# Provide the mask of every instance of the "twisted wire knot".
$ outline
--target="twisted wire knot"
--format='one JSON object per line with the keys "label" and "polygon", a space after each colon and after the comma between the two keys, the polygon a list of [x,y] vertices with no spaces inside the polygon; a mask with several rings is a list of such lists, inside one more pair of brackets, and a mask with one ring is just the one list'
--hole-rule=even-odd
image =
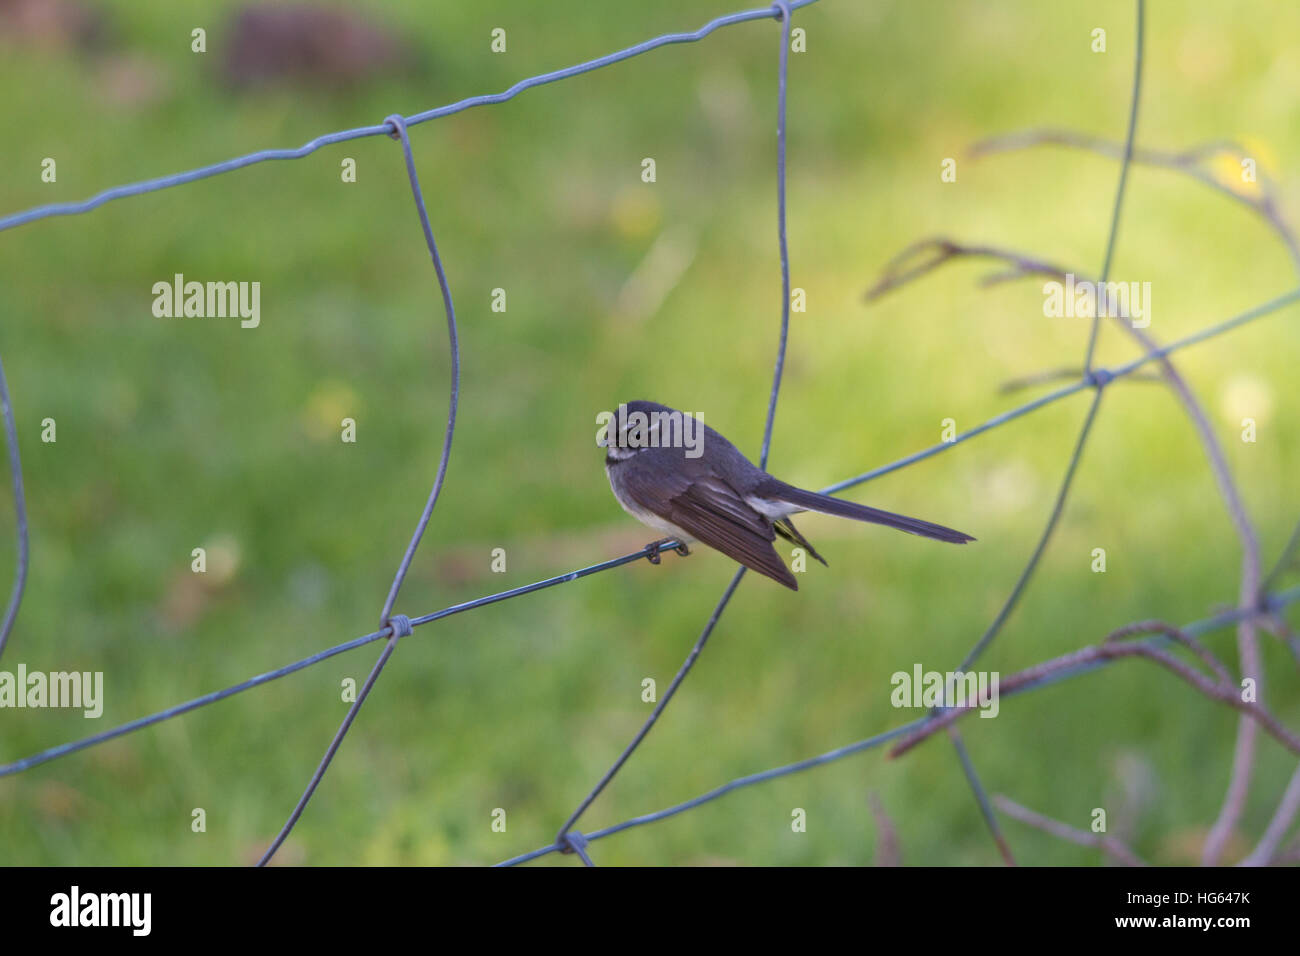
{"label": "twisted wire knot", "polygon": [[568,830],[563,836],[563,841],[561,847],[561,852],[568,853],[576,852],[580,855],[584,855],[588,846],[588,840],[582,832],[577,830]]}
{"label": "twisted wire knot", "polygon": [[390,138],[399,141],[405,136],[406,127],[405,118],[400,114],[393,114],[385,118],[384,125],[393,127],[392,131],[387,134]]}
{"label": "twisted wire knot", "polygon": [[1098,388],[1103,387],[1113,381],[1115,377],[1113,373],[1109,370],[1104,368],[1097,368],[1090,371],[1086,377],[1086,381],[1091,385]]}

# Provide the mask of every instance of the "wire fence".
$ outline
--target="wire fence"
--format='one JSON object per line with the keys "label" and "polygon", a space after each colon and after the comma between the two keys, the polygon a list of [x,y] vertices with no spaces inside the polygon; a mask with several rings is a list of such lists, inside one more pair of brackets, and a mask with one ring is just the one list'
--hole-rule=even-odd
{"label": "wire fence", "polygon": [[[1242,678],[1262,679],[1257,632],[1263,627],[1285,641],[1300,664],[1300,640],[1288,628],[1282,611],[1300,598],[1300,587],[1275,587],[1300,550],[1300,524],[1268,574],[1261,571],[1258,541],[1220,447],[1197,400],[1172,363],[1172,355],[1300,302],[1300,287],[1179,340],[1161,346],[1118,312],[1116,319],[1142,346],[1142,355],[1110,369],[1093,364],[1105,302],[1097,302],[1082,369],[1051,374],[1071,381],[938,444],[821,489],[831,495],[925,460],[1080,392],[1093,395],[1044,529],[1005,602],[956,670],[966,672],[1000,633],[1028,586],[1057,527],[1107,388],[1154,365],[1176,394],[1198,433],[1243,550],[1241,590],[1237,606],[1179,628],[1160,621],[1137,622],[1105,636],[1100,643],[1037,665],[1001,681],[1001,696],[1014,696],[1097,670],[1125,657],[1143,657],[1169,670],[1203,694],[1240,712],[1232,781],[1202,858],[1215,864],[1246,800],[1257,732],[1261,729],[1298,757],[1300,740],[1257,700],[1245,700],[1225,666],[1197,641],[1197,636],[1235,625]],[[450,354],[449,412],[436,478],[381,609],[379,629],[236,684],[89,736],[1,765],[0,777],[13,775],[204,707],[375,641],[385,645],[284,826],[258,862],[269,862],[299,819],[399,641],[426,624],[620,567],[657,553],[656,545],[565,573],[413,617],[393,613],[405,578],[441,493],[456,425],[460,380],[460,358],[455,309],[418,178],[408,127],[478,106],[505,102],[528,89],[600,69],[667,45],[700,41],[722,27],[769,18],[779,24],[776,157],[777,233],[783,295],[776,357],[759,462],[767,465],[789,337],[791,294],[786,219],[786,112],[793,12],[819,0],[780,0],[772,5],[718,17],[694,32],[666,34],[600,58],[523,80],[501,93],[473,97],[407,117],[392,115],[381,124],[322,135],[296,149],[265,150],[201,168],[108,189],[84,201],[46,205],[0,218],[0,232],[45,218],[86,213],[110,201],[177,186],[271,160],[302,158],[327,145],[382,134],[399,141],[418,216],[443,299]],[[955,723],[977,705],[939,707],[908,723],[801,761],[735,779],[685,802],[585,833],[576,825],[642,743],[687,678],[747,571],[738,568],[669,687],[633,739],[560,827],[553,843],[498,863],[511,866],[553,853],[571,853],[593,866],[592,842],[700,807],[733,791],[818,767],[892,742],[895,756],[946,729],[998,850],[1008,863],[1015,861],[994,812],[994,804],[1008,815],[1080,843],[1090,838],[985,790]],[[1116,155],[1121,165],[1098,288],[1104,287],[1111,269],[1130,166],[1150,162],[1189,174],[1255,209],[1286,244],[1300,277],[1300,253],[1269,184],[1260,199],[1225,187],[1198,166],[1213,148],[1174,154],[1135,149],[1143,66],[1145,0],[1136,0],[1135,63],[1126,137],[1121,147],[1073,134],[1054,132],[979,144],[974,154],[1051,143]],[[916,243],[892,262],[867,298],[876,298],[959,257],[993,258],[1007,268],[989,281],[1066,273],[1061,268],[1014,252],[939,238]],[[0,633],[0,654],[4,651],[22,599],[29,563],[28,523],[14,413],[1,364],[0,390],[17,527],[17,571]],[[1300,806],[1300,773],[1298,769],[1265,834],[1245,862],[1270,863],[1286,857],[1280,846]],[[1092,842],[1127,863],[1141,860],[1110,837]],[[1189,651],[1210,675],[1168,652],[1173,645]]]}

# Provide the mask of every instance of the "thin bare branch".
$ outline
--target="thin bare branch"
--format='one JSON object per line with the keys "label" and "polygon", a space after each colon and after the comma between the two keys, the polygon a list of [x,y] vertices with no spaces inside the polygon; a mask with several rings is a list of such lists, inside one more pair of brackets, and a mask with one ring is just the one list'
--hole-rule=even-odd
{"label": "thin bare branch", "polygon": [[[1244,608],[1257,605],[1261,579],[1258,539],[1217,438],[1199,401],[1167,355],[1158,358],[1162,373],[1181,401],[1200,439],[1227,510],[1242,547],[1242,566],[1239,599]],[[1064,281],[1068,274],[1087,282],[1086,276],[1020,253],[986,245],[965,245],[942,235],[917,242],[887,266],[884,276],[868,294],[870,299],[892,290],[948,262],[963,257],[993,258],[1010,266],[986,279],[986,284],[1037,275],[1050,275]],[[1215,863],[1244,808],[1254,761],[1256,727],[1245,719],[1239,724],[1230,781],[1224,804],[1206,842],[1204,861],[1208,866]],[[1262,684],[1262,667],[1255,621],[1246,618],[1238,625],[1238,651],[1243,674]],[[1097,283],[1099,298],[1096,315],[1108,313],[1149,352],[1157,351],[1158,343],[1142,329],[1135,326],[1124,307],[1110,308],[1104,283]],[[923,269],[899,270],[909,251],[914,254],[925,249],[941,250]]]}
{"label": "thin bare branch", "polygon": [[1001,794],[996,794],[993,799],[998,809],[1005,814],[1025,824],[1081,846],[1098,848],[1126,866],[1143,867],[1148,865],[1120,840],[1107,834],[1098,834],[1076,828],[1033,811]]}
{"label": "thin bare branch", "polygon": [[[1181,152],[1135,148],[1130,159],[1138,164],[1169,169],[1188,176],[1248,207],[1262,217],[1284,243],[1296,269],[1300,272],[1300,244],[1280,211],[1276,186],[1267,172],[1255,164],[1255,175],[1258,191],[1235,187],[1203,167],[1208,160],[1225,155],[1240,159],[1249,158],[1249,150],[1232,140],[1217,140],[1195,146]],[[1052,145],[1082,150],[1116,159],[1123,159],[1125,144],[1077,131],[1054,129],[1028,129],[985,139],[975,144],[967,154],[973,159],[993,154],[1046,145]]]}
{"label": "thin bare branch", "polygon": [[901,846],[897,830],[885,809],[877,792],[871,790],[868,794],[868,801],[878,834],[875,865],[879,867],[897,867],[902,865]]}
{"label": "thin bare branch", "polygon": [[1130,639],[1141,636],[1148,636],[1154,633],[1162,633],[1193,651],[1207,666],[1223,684],[1232,684],[1232,679],[1225,666],[1203,646],[1184,631],[1158,620],[1149,620],[1126,625],[1114,631],[1104,639],[1106,643]]}
{"label": "thin bare branch", "polygon": [[1267,866],[1277,857],[1279,847],[1300,808],[1300,767],[1297,767],[1291,778],[1280,803],[1263,836],[1255,848],[1239,865],[1248,866]]}
{"label": "thin bare branch", "polygon": [[[1006,694],[1018,690],[1028,684],[1039,682],[1061,671],[1092,663],[1127,657],[1142,657],[1160,664],[1210,699],[1226,704],[1247,716],[1294,754],[1300,757],[1300,737],[1288,729],[1260,703],[1243,700],[1237,685],[1212,680],[1171,655],[1149,643],[1129,643],[1112,639],[1113,633],[1098,644],[1041,663],[1000,681],[1000,694]],[[890,750],[889,757],[895,758],[907,752],[923,741],[980,706],[977,701],[942,710],[933,718],[906,736]],[[1154,633],[1168,634],[1174,626],[1161,622],[1146,622]],[[1184,632],[1182,643],[1195,642],[1194,638]],[[1119,631],[1126,631],[1134,625],[1127,625]],[[1205,652],[1198,654],[1203,660]]]}

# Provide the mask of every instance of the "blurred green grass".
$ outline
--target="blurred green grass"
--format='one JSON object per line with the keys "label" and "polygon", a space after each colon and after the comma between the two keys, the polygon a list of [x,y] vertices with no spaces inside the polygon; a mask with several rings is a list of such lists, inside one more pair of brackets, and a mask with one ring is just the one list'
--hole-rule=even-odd
{"label": "blurred green grass", "polygon": [[[34,540],[31,581],[5,668],[104,670],[107,704],[98,722],[55,711],[3,711],[5,761],[222,687],[370,630],[435,471],[445,412],[448,359],[441,308],[395,143],[374,137],[1,234],[0,343],[17,410]],[[592,438],[595,412],[639,396],[698,411],[745,450],[758,450],[779,318],[774,172],[776,28],[755,22],[410,131],[461,323],[464,387],[447,485],[397,609],[413,615],[601,560],[649,540],[612,500]],[[1118,168],[1105,159],[1050,148],[960,165],[957,184],[940,184],[939,163],[985,135],[1037,125],[1122,137],[1132,65],[1132,4],[821,3],[798,14],[809,52],[791,57],[788,212],[794,285],[808,289],[809,312],[795,315],[771,469],[791,482],[817,487],[933,444],[947,416],[966,429],[1020,400],[996,393],[1002,380],[1079,360],[1087,323],[1044,320],[1033,282],[978,290],[976,265],[955,265],[867,310],[859,295],[890,255],[936,231],[1099,270]],[[641,679],[667,686],[734,567],[699,548],[690,559],[636,565],[424,627],[400,646],[281,857],[312,863],[487,863],[544,844],[645,718]],[[893,671],[954,667],[1004,601],[1045,520],[1086,406],[1078,397],[856,491],[853,498],[963,528],[980,541],[962,550],[812,516],[803,528],[832,563],[803,575],[799,594],[746,579],[678,700],[580,826],[587,830],[681,801],[737,776],[806,757],[911,720],[888,705]],[[0,183],[5,213],[447,103],[740,9],[727,1],[605,5],[485,3],[364,5],[420,49],[430,75],[338,93],[298,89],[232,96],[214,75],[227,4],[109,3],[114,48],[156,81],[156,100],[113,99],[96,60],[65,52],[13,49],[0,61],[0,82],[27,91],[0,111],[9,174]],[[0,842],[10,863],[249,863],[281,825],[345,712],[339,682],[366,676],[374,646],[114,743],[0,781]],[[1195,620],[1236,596],[1240,553],[1190,425],[1164,388],[1134,383],[1108,394],[1061,525],[1036,580],[984,663],[1006,673],[1080,646],[1133,619]],[[997,721],[969,720],[964,736],[987,787],[1078,826],[1146,780],[1134,847],[1153,862],[1188,863],[1225,790],[1236,719],[1151,666],[1135,661],[1004,704]],[[865,795],[878,790],[910,863],[991,864],[997,857],[950,745],[937,739],[895,764],[876,752],[730,795],[689,814],[601,841],[601,863],[869,864],[877,839]],[[1217,7],[1151,3],[1139,143],[1171,149],[1225,136],[1259,142],[1294,219],[1300,111],[1294,96],[1299,10],[1260,1]],[[1171,172],[1134,168],[1124,209],[1114,276],[1153,282],[1156,337],[1167,342],[1296,286],[1282,247],[1240,207]],[[1179,364],[1213,416],[1271,560],[1297,517],[1297,311],[1293,308],[1184,354]],[[173,275],[261,281],[263,324],[153,318],[150,287]],[[651,315],[618,314],[620,290],[668,229],[695,252]],[[1263,741],[1239,848],[1263,830],[1295,761]],[[1022,862],[1085,865],[1100,855],[1006,823]],[[1295,667],[1270,638],[1267,699],[1284,721],[1300,719]],[[189,551],[206,544],[232,562],[227,579],[195,586]],[[1103,329],[1101,361],[1134,355],[1127,338]],[[209,27],[209,54],[188,52],[192,27]],[[1258,444],[1236,438],[1246,413],[1260,420]],[[358,419],[357,445],[337,441],[342,415]],[[1094,26],[1108,29],[1108,53],[1088,52]],[[508,54],[487,50],[495,26],[508,29]],[[1089,573],[1092,548],[1108,549],[1108,573]],[[58,420],[58,443],[38,442],[42,418]],[[58,183],[39,182],[44,156],[58,158]],[[808,810],[808,833],[790,833],[791,808]],[[357,159],[358,182],[340,183],[341,158]],[[657,184],[639,181],[644,156],[657,159]],[[507,574],[488,571],[494,547],[509,554]],[[207,833],[190,832],[192,808],[207,810]],[[507,833],[490,831],[493,808],[507,809]],[[496,287],[508,290],[508,312],[489,309]],[[1232,633],[1210,640],[1231,661]]]}

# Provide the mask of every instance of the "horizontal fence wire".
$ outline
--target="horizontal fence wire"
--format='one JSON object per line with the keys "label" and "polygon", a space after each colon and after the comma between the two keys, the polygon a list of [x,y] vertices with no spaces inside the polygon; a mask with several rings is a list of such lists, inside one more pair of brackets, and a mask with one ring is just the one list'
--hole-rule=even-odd
{"label": "horizontal fence wire", "polygon": [[[302,158],[325,146],[369,136],[386,135],[400,141],[416,210],[443,298],[452,360],[448,419],[437,476],[382,609],[379,629],[244,681],[98,733],[0,765],[0,777],[9,776],[166,721],[313,666],[341,654],[384,639],[386,645],[290,817],[259,862],[267,863],[291,832],[396,646],[416,627],[617,568],[669,549],[660,543],[586,567],[412,617],[391,612],[437,502],[448,465],[455,430],[459,388],[459,344],[450,284],[442,265],[415,168],[408,127],[478,106],[506,102],[525,90],[606,67],[667,45],[699,41],[724,26],[771,18],[781,23],[777,79],[777,240],[783,295],[776,358],[759,463],[764,466],[769,455],[789,336],[790,266],[786,224],[786,112],[793,12],[819,0],[780,0],[772,5],[718,17],[694,32],[667,34],[581,64],[524,79],[500,93],[473,97],[410,116],[393,115],[380,124],[322,135],[296,149],[265,150],[196,169],[108,189],[84,201],[51,204],[0,217],[0,231],[52,217],[86,213],[110,201],[170,188],[267,161]],[[997,636],[1028,585],[1060,519],[1106,388],[1155,362],[1175,384],[1170,356],[1300,302],[1299,287],[1234,316],[1166,345],[1149,344],[1136,359],[1108,368],[1093,365],[1102,308],[1093,318],[1082,374],[1077,380],[1002,413],[941,443],[825,487],[823,493],[835,494],[923,461],[1078,393],[1090,392],[1093,396],[1044,531],[1004,605],[958,669],[964,672]],[[594,865],[590,843],[629,829],[664,820],[704,805],[733,791],[828,764],[891,742],[907,748],[941,726],[947,726],[965,774],[1004,859],[1013,861],[972,761],[953,725],[955,708],[938,708],[912,722],[804,760],[739,778],[682,803],[583,834],[575,825],[645,738],[691,670],[746,573],[739,567],[664,697],[622,754],[562,825],[553,843],[497,864],[515,865],[557,852],[575,854],[585,865]],[[1300,599],[1300,588],[1274,588],[1300,548],[1299,525],[1274,569],[1253,591],[1244,588],[1241,605],[1180,628],[1168,628],[1129,646],[1153,658],[1167,645],[1230,626],[1252,630],[1258,620],[1277,616]],[[3,411],[18,536],[18,566],[0,637],[1,654],[17,617],[29,566],[28,523],[13,408],[0,364],[0,407]],[[1110,272],[1130,165],[1148,156],[1135,148],[1142,75],[1144,0],[1137,0],[1136,54],[1128,123],[1101,278],[1103,285]],[[1027,671],[1004,695],[1013,697],[1109,666],[1118,655],[1107,653],[1060,661],[1063,666]],[[1212,457],[1217,476],[1235,502],[1235,484]],[[1266,214],[1285,241],[1289,230],[1271,205]],[[1265,722],[1265,714],[1249,710],[1241,720]]]}

